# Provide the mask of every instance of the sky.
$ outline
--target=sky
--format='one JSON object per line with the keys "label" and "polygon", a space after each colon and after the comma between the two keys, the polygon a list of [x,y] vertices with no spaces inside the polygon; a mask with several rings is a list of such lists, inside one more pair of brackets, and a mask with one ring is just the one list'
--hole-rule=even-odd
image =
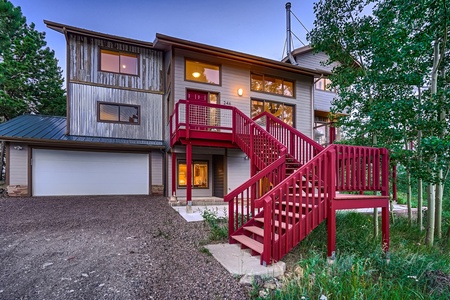
{"label": "sky", "polygon": [[[130,0],[126,1],[98,0],[10,0],[14,6],[20,6],[28,24],[34,22],[37,30],[46,33],[47,46],[54,50],[60,66],[65,71],[66,42],[63,35],[46,27],[42,20],[47,20],[103,33],[151,42],[155,40],[155,34],[159,33],[196,42],[281,61],[286,39],[286,14],[285,5],[287,0]],[[297,18],[310,30],[314,22],[313,0],[291,0],[291,9]],[[306,31],[292,15],[292,31],[306,44]],[[294,38],[294,47],[302,47],[301,42]]]}

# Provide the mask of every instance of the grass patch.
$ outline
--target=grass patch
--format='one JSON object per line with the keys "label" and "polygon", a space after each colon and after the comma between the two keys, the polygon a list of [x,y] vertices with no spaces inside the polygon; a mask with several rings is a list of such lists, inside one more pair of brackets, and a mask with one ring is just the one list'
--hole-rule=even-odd
{"label": "grass patch", "polygon": [[391,239],[390,262],[386,262],[381,247],[381,238],[373,238],[372,216],[356,213],[337,213],[337,258],[333,265],[328,265],[326,259],[326,252],[327,238],[325,222],[321,225],[288,255],[290,260],[295,256],[298,267],[303,271],[299,274],[294,272],[288,279],[281,290],[274,291],[268,298],[275,299],[319,299],[323,294],[329,299],[448,299],[450,292],[450,254],[448,245],[441,240],[437,242],[435,247],[431,248],[424,246],[424,232],[420,232],[417,228],[408,226],[407,219],[402,217],[395,220],[395,224],[391,224]]}
{"label": "grass patch", "polygon": [[217,209],[215,210],[210,209],[206,209],[202,212],[202,216],[204,219],[206,224],[208,224],[210,229],[209,239],[212,241],[226,241],[228,237],[228,217],[226,213],[222,216],[219,216],[219,213]]}

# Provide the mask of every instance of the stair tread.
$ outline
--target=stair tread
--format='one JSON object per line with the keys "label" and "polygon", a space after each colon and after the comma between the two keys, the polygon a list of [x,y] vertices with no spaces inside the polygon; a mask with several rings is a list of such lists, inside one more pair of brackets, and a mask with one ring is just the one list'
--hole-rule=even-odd
{"label": "stair tread", "polygon": [[[255,218],[255,220],[260,222],[263,223],[264,223],[264,218],[262,217],[260,218]],[[281,227],[282,229],[286,229],[286,223],[282,222],[281,223]],[[279,224],[278,220],[275,220],[275,227],[280,227]],[[288,226],[289,230],[292,226],[290,223]]]}
{"label": "stair tread", "polygon": [[[297,207],[301,206],[300,205],[304,208],[308,207],[309,208],[313,208],[311,207],[317,206],[317,205],[302,203],[295,203],[296,208]],[[293,207],[294,203],[290,202],[283,201],[282,204],[287,204]],[[289,195],[292,196],[294,195]],[[299,196],[298,194],[297,196]]]}
{"label": "stair tread", "polygon": [[[244,226],[244,230],[250,231],[251,232],[259,236],[264,237],[264,229],[256,226]],[[279,238],[278,237],[278,234],[275,233],[275,239]]]}
{"label": "stair tread", "polygon": [[236,235],[231,237],[234,239],[245,246],[255,251],[260,254],[263,252],[263,244],[251,238],[244,235]]}
{"label": "stair tread", "polygon": [[[285,216],[286,215],[287,215],[290,217],[296,216],[294,217],[298,219],[300,218],[300,214],[296,213],[295,214],[292,212],[281,211],[281,214]],[[280,214],[280,211],[276,209],[275,212],[275,214]]]}

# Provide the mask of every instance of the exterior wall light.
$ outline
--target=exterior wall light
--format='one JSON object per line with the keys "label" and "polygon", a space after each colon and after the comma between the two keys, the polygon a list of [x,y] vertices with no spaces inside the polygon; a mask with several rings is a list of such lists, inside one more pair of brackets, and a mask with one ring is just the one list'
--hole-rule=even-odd
{"label": "exterior wall light", "polygon": [[241,88],[240,87],[237,91],[238,96],[243,96],[243,89]]}

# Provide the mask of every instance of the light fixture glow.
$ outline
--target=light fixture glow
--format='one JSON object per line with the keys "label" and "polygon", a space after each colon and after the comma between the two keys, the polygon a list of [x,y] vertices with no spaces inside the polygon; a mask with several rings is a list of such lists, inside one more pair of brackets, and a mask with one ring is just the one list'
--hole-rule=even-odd
{"label": "light fixture glow", "polygon": [[237,94],[240,96],[244,95],[243,94],[243,90],[244,89],[240,88],[237,90]]}
{"label": "light fixture glow", "polygon": [[200,72],[196,72],[198,71],[192,73],[192,74],[194,78],[196,78],[200,77],[201,73],[200,75]]}
{"label": "light fixture glow", "polygon": [[126,65],[122,65],[122,68],[125,69],[126,67]]}

